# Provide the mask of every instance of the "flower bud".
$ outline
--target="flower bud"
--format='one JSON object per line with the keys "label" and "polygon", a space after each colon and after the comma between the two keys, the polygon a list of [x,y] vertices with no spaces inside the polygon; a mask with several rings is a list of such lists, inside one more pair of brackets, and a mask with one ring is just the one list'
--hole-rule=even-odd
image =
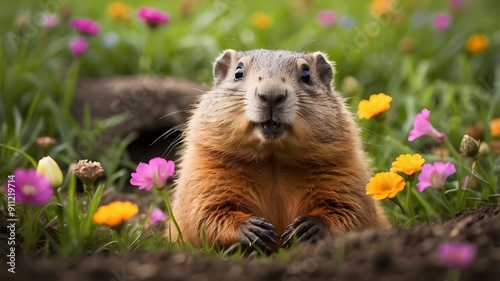
{"label": "flower bud", "polygon": [[84,160],[80,160],[70,165],[70,169],[74,175],[76,175],[83,183],[86,188],[92,188],[96,179],[104,174],[104,171],[100,162],[94,161],[90,161],[86,159]]}
{"label": "flower bud", "polygon": [[464,156],[472,157],[476,157],[478,155],[479,151],[480,142],[477,140],[473,138],[468,135],[464,135],[461,142],[460,149],[460,154]]}
{"label": "flower bud", "polygon": [[490,153],[490,149],[488,144],[484,142],[481,142],[479,148],[479,154],[483,156],[488,155]]}
{"label": "flower bud", "polygon": [[40,137],[36,138],[35,143],[40,148],[45,150],[53,146],[56,142],[56,140],[52,138],[47,136],[42,136],[44,137]]}
{"label": "flower bud", "polygon": [[45,176],[50,182],[52,188],[58,188],[62,185],[63,181],[63,175],[61,170],[57,163],[49,156],[46,156],[39,160],[38,165],[36,172]]}
{"label": "flower bud", "polygon": [[356,78],[352,76],[347,76],[343,79],[342,84],[342,92],[347,96],[355,96],[359,94],[362,90],[362,88],[360,84]]}

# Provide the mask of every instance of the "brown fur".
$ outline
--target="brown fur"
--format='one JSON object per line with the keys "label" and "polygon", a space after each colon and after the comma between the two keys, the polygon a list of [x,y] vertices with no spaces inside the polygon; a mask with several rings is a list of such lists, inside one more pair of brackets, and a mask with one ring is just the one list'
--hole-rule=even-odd
{"label": "brown fur", "polygon": [[[185,132],[186,147],[180,165],[172,202],[173,212],[181,230],[184,239],[198,246],[203,245],[203,231],[211,244],[227,247],[239,241],[240,224],[251,216],[261,217],[274,226],[277,234],[283,234],[287,226],[300,216],[314,216],[324,223],[332,235],[378,227],[389,227],[381,208],[365,192],[365,187],[371,175],[366,163],[356,124],[340,95],[331,88],[333,69],[322,53],[307,54],[282,51],[257,50],[246,52],[227,50],[217,60],[214,67],[214,89],[204,94],[191,119]],[[263,118],[255,102],[257,93],[276,89],[287,92],[286,108],[277,117],[287,123],[287,129],[280,139],[264,139],[253,124]],[[300,67],[303,63],[309,65],[312,83],[308,86],[300,83]],[[239,62],[244,65],[245,76],[242,81],[234,81],[234,72]],[[175,228],[171,227],[174,240],[177,236]]]}

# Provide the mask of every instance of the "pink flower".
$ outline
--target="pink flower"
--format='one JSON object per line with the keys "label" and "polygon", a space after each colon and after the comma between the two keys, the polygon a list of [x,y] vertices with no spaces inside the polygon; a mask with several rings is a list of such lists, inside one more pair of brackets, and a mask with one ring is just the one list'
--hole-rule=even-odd
{"label": "pink flower", "polygon": [[151,211],[150,217],[149,224],[148,222],[145,226],[145,229],[149,229],[151,227],[158,227],[161,223],[166,217],[166,215],[159,209],[155,209],[152,213]]}
{"label": "pink flower", "polygon": [[446,242],[441,244],[437,251],[438,256],[443,265],[450,268],[464,268],[470,265],[474,261],[476,252],[475,248],[472,244],[468,243],[460,243]]}
{"label": "pink flower", "polygon": [[141,7],[138,12],[137,15],[139,19],[144,21],[151,28],[155,28],[161,24],[165,24],[168,23],[169,19],[170,19],[168,14],[160,11],[158,9],[147,7]]}
{"label": "pink flower", "polygon": [[334,11],[330,10],[322,10],[324,11],[320,11],[317,15],[317,19],[323,26],[327,27],[333,25],[336,21],[337,16]]}
{"label": "pink flower", "polygon": [[450,15],[446,13],[439,13],[434,16],[433,21],[434,26],[435,30],[439,31],[443,31],[447,29],[448,29],[451,24],[452,19]]}
{"label": "pink flower", "polygon": [[100,27],[98,23],[90,19],[86,18],[76,18],[71,21],[70,26],[80,33],[80,34],[85,35],[94,36],[98,34],[100,30]]}
{"label": "pink flower", "polygon": [[59,22],[60,19],[58,14],[53,14],[45,13],[45,12],[41,14],[40,23],[43,26],[47,28],[52,28],[56,26]]}
{"label": "pink flower", "polygon": [[444,134],[437,131],[432,125],[429,120],[430,111],[427,109],[423,109],[420,113],[419,112],[414,120],[413,129],[410,131],[408,139],[411,142],[420,137],[424,135],[430,135],[435,137],[441,140],[444,138]]}
{"label": "pink flower", "polygon": [[453,163],[449,162],[435,162],[434,165],[428,164],[424,164],[422,167],[421,172],[418,177],[418,182],[416,186],[419,192],[423,192],[427,187],[431,187],[435,189],[439,189],[444,187],[445,182],[448,177],[456,172],[456,169]]}
{"label": "pink flower", "polygon": [[449,4],[453,10],[458,10],[456,11],[463,9],[464,5],[464,0],[449,0]]}
{"label": "pink flower", "polygon": [[50,183],[49,179],[44,176],[40,174],[37,174],[35,169],[31,169],[25,170],[20,168],[14,171],[14,177],[15,179],[14,186],[16,202],[18,203],[43,204],[49,201],[53,194],[53,190]]}
{"label": "pink flower", "polygon": [[76,57],[80,57],[81,56],[85,53],[88,48],[88,44],[84,37],[78,37],[77,38],[71,41],[69,45],[71,51]]}
{"label": "pink flower", "polygon": [[154,186],[157,188],[162,188],[166,182],[169,177],[173,176],[175,167],[174,162],[170,161],[166,161],[164,158],[157,157],[150,160],[148,164],[141,162],[137,167],[136,172],[132,173],[130,183],[135,186],[138,186],[139,190],[143,190],[144,189],[148,191]]}

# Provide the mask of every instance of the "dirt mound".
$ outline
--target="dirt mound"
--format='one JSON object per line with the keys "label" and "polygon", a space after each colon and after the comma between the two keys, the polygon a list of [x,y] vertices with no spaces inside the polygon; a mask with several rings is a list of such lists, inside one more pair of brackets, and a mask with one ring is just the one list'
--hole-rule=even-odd
{"label": "dirt mound", "polygon": [[460,272],[460,280],[500,280],[500,204],[490,204],[477,209],[471,209],[460,214],[454,219],[435,224],[406,229],[395,227],[389,230],[373,230],[331,238],[314,245],[302,245],[290,251],[285,261],[280,258],[262,259],[249,258],[239,261],[207,258],[203,256],[183,253],[159,253],[137,252],[124,256],[90,256],[65,260],[53,257],[45,257],[23,256],[18,259],[15,275],[4,270],[0,272],[1,280],[29,280],[43,278],[47,280],[114,280],[118,281],[153,280],[292,280],[416,280],[420,281],[449,280],[456,278],[458,272],[449,270],[440,263],[436,255],[436,249],[443,241],[470,242],[476,247],[476,258],[470,266]]}

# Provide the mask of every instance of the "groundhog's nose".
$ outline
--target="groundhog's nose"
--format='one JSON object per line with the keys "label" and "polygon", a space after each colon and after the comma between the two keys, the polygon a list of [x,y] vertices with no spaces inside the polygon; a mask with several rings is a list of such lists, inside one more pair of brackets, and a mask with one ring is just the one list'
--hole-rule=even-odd
{"label": "groundhog's nose", "polygon": [[260,94],[258,94],[258,97],[261,103],[270,109],[272,109],[281,106],[286,100],[287,96],[287,92],[286,91],[283,93],[279,93],[274,91],[271,91]]}

